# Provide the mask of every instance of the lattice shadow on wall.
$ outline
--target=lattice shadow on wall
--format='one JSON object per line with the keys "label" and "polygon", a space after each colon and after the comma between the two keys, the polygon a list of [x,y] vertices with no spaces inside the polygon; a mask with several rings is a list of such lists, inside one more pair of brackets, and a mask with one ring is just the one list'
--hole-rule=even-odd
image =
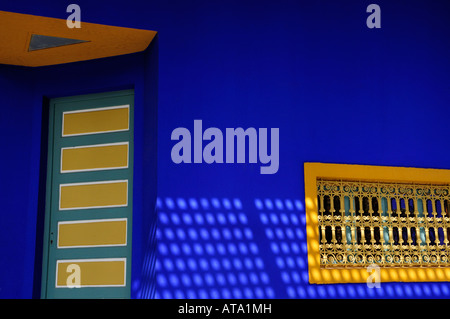
{"label": "lattice shadow on wall", "polygon": [[214,198],[185,199],[181,198],[166,197],[157,199],[158,228],[156,234],[158,242],[157,249],[157,258],[154,264],[156,271],[156,289],[155,298],[169,299],[260,298],[446,298],[450,295],[450,285],[446,283],[401,283],[397,282],[383,283],[379,289],[369,289],[365,283],[357,284],[308,284],[308,273],[305,214],[303,201],[296,199],[254,199],[248,203],[240,199]]}

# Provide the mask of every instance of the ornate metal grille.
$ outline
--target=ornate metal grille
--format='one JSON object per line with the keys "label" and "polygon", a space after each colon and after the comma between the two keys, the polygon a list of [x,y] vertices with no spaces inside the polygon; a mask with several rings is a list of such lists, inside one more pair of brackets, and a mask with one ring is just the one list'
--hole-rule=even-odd
{"label": "ornate metal grille", "polygon": [[351,268],[366,267],[373,263],[383,267],[445,267],[450,266],[449,258],[450,246],[450,206],[449,185],[434,185],[366,182],[326,180],[317,180],[318,197],[320,266],[324,268]]}

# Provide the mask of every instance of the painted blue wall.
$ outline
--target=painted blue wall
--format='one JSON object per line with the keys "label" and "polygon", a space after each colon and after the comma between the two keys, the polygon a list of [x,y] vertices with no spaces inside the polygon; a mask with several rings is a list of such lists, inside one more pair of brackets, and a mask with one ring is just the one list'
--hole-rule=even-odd
{"label": "painted blue wall", "polygon": [[[329,285],[308,285],[304,210],[303,163],[308,161],[450,169],[448,140],[450,52],[449,4],[445,1],[185,1],[82,1],[76,2],[81,6],[83,21],[155,30],[159,31],[158,124],[158,258],[155,265],[158,271],[156,298],[193,297],[343,298],[376,297],[450,297],[450,286],[446,283],[383,283],[381,289],[368,289],[365,284]],[[9,275],[0,277],[0,297],[32,297],[36,216],[35,209],[38,198],[41,108],[35,97],[42,93],[40,86],[33,86],[25,71],[2,66],[0,70],[0,94],[7,102],[2,106],[1,133],[11,156],[1,158],[8,184],[2,183],[2,201],[7,203],[0,224],[12,221],[14,226],[1,234],[2,268]],[[193,119],[202,119],[204,127],[280,128],[280,169],[275,175],[259,175],[259,164],[174,164],[170,159],[172,130],[178,127],[193,129]],[[26,2],[2,4],[1,10],[64,18],[68,2],[55,5],[53,1]],[[380,4],[382,29],[366,28],[366,7],[373,2]],[[123,73],[104,85],[111,86],[139,76],[139,69],[124,67]],[[149,297],[152,290],[142,286],[135,296]],[[71,88],[56,86],[59,93],[69,94]],[[28,230],[26,237],[16,237],[24,229]]]}
{"label": "painted blue wall", "polygon": [[[41,141],[33,139],[33,118],[39,117],[30,106],[30,92],[32,88],[24,77],[27,73],[20,69],[1,66],[0,79],[1,95],[4,102],[2,109],[3,113],[0,117],[0,127],[1,139],[3,147],[1,163],[4,167],[0,184],[2,207],[0,218],[0,247],[1,252],[0,263],[1,274],[0,281],[0,296],[11,297],[31,296],[33,280],[34,250],[34,238],[26,235],[28,232],[35,233],[36,210],[31,205],[37,201],[38,183],[34,184],[30,181],[39,177],[39,170],[32,169],[33,163],[30,155],[35,148],[35,142],[38,149]],[[11,138],[12,134],[16,138]]]}

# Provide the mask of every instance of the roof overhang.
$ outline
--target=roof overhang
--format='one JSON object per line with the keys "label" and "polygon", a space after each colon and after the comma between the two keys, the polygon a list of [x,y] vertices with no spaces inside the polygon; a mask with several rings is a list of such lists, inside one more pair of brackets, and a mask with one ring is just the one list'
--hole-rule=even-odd
{"label": "roof overhang", "polygon": [[127,54],[144,51],[158,32],[153,31],[104,25],[82,22],[80,28],[68,28],[66,20],[4,11],[0,11],[0,64],[4,64],[33,67],[44,66],[88,60]]}

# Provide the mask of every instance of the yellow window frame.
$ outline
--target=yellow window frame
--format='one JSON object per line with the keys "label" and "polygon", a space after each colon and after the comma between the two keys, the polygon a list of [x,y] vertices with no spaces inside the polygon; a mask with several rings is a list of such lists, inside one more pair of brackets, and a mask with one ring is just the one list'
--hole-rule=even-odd
{"label": "yellow window frame", "polygon": [[[306,223],[307,239],[309,282],[315,284],[348,283],[366,283],[370,274],[366,268],[352,268],[330,269],[320,267],[318,206],[317,197],[317,179],[343,179],[365,181],[408,183],[425,183],[446,184],[450,183],[450,170],[442,169],[435,169],[360,165],[344,164],[312,163],[306,162],[304,168]],[[450,281],[450,268],[437,267],[433,268],[388,268],[380,267],[380,282],[407,282]]]}

